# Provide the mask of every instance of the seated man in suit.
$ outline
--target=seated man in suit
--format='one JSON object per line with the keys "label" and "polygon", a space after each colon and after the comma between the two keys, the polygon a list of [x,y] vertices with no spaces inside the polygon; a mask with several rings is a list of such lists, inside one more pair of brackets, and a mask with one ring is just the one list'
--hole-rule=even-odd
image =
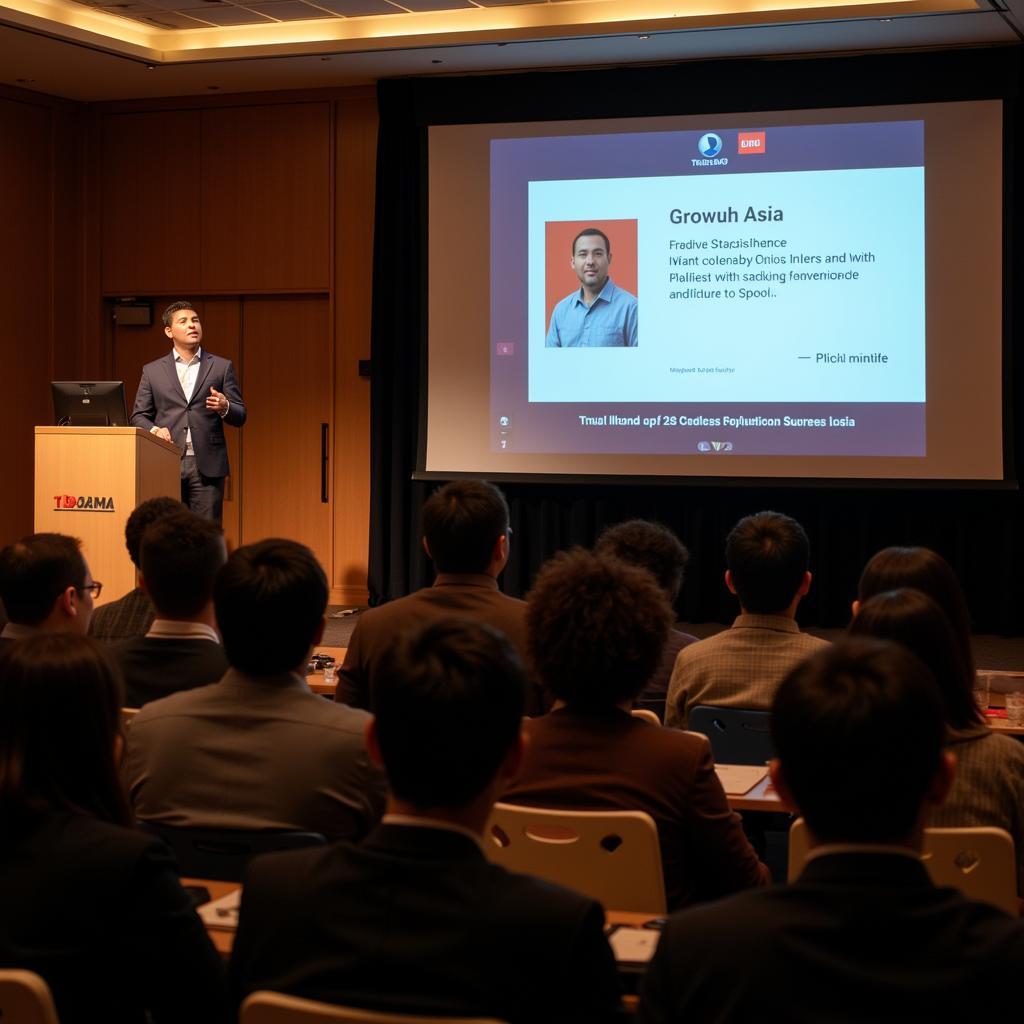
{"label": "seated man in suit", "polygon": [[818,653],[790,672],[773,702],[773,737],[779,758],[770,764],[774,783],[789,806],[805,816],[811,848],[805,868],[794,884],[746,894],[674,916],[663,933],[643,987],[639,1020],[645,1024],[691,1021],[757,1022],[777,1016],[789,1022],[1008,1020],[1019,1012],[1019,994],[1009,982],[1024,963],[1024,925],[990,905],[970,901],[954,890],[934,887],[920,858],[926,812],[948,793],[956,764],[944,750],[945,724],[937,688],[923,664],[907,650],[887,642],[857,638]]}
{"label": "seated man in suit", "polygon": [[250,863],[230,970],[237,1000],[260,988],[354,1006],[441,1015],[493,1017],[516,1024],[594,1024],[619,1018],[621,1007],[614,961],[602,932],[602,907],[578,893],[489,864],[483,852],[485,826],[494,800],[517,770],[522,756],[523,667],[507,640],[491,628],[464,620],[440,620],[400,640],[378,675],[368,741],[373,756],[385,766],[391,790],[384,822],[362,843],[268,855]]}
{"label": "seated man in suit", "polygon": [[291,541],[271,539],[238,548],[219,571],[214,586],[214,608],[230,669],[219,682],[148,703],[134,719],[128,734],[124,768],[131,799],[138,819],[168,826],[251,829],[287,829],[319,832],[331,838],[362,838],[379,819],[384,803],[384,778],[368,758],[364,738],[367,713],[323,700],[309,691],[303,673],[309,654],[322,637],[328,593],[326,576],[309,548]]}
{"label": "seated man in suit", "polygon": [[0,594],[8,619],[0,634],[0,646],[38,632],[87,632],[95,598],[99,596],[103,584],[93,580],[77,539],[57,533],[37,533],[25,537],[0,551]]}
{"label": "seated man in suit", "polygon": [[[461,616],[489,624],[506,635],[525,660],[526,638],[526,603],[502,594],[497,581],[508,560],[510,535],[508,507],[501,490],[482,480],[457,480],[442,487],[427,500],[421,512],[422,545],[438,572],[433,585],[359,615],[338,678],[336,700],[357,707],[368,708],[380,661],[402,631],[447,616]],[[527,715],[543,711],[539,690],[530,684],[527,694]]]}
{"label": "seated man in suit", "polygon": [[780,681],[793,666],[827,642],[800,631],[795,619],[797,607],[810,588],[809,542],[801,525],[786,515],[767,511],[742,518],[727,536],[725,584],[738,597],[741,613],[727,630],[685,647],[679,654],[669,683],[664,724],[686,729],[690,708],[701,705],[767,710]]}
{"label": "seated man in suit", "polygon": [[[139,585],[121,598],[111,601],[96,609],[91,619],[88,632],[91,637],[106,643],[111,643],[144,635],[149,630],[155,616],[155,610],[149,597]],[[156,497],[142,502],[130,513],[125,526],[125,544],[132,562],[137,571],[140,567],[140,549],[143,534],[150,525],[166,515],[184,510],[185,506],[178,500],[167,497]]]}
{"label": "seated man in suit", "polygon": [[146,635],[115,644],[111,653],[121,669],[125,684],[125,706],[135,708],[170,694],[215,682],[229,669],[215,624],[212,594],[215,576],[227,557],[222,529],[214,522],[182,509],[159,520],[147,529],[141,544],[142,586],[156,608],[156,617]]}

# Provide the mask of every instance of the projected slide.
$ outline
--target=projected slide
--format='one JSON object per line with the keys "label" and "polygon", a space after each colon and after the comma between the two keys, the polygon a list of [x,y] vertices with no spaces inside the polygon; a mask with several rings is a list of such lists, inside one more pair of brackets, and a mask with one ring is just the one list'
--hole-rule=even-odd
{"label": "projected slide", "polygon": [[491,145],[491,449],[510,452],[898,456],[926,456],[926,302],[924,121],[899,121],[493,139]]}

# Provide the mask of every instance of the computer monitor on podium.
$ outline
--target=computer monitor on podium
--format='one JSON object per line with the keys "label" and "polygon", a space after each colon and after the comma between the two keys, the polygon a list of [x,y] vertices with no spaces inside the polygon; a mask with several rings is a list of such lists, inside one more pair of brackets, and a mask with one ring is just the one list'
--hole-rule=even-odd
{"label": "computer monitor on podium", "polygon": [[59,426],[128,426],[128,421],[125,393],[123,381],[107,381],[85,382],[55,381],[51,383],[53,399],[55,424]]}

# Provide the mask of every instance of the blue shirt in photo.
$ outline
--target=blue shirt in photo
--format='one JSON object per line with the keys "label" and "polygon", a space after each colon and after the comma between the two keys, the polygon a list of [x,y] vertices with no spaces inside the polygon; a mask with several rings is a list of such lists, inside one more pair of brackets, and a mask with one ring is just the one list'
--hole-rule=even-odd
{"label": "blue shirt in photo", "polygon": [[583,302],[582,287],[555,305],[545,343],[546,347],[635,347],[637,343],[637,300],[635,296],[615,286],[610,277],[590,308]]}

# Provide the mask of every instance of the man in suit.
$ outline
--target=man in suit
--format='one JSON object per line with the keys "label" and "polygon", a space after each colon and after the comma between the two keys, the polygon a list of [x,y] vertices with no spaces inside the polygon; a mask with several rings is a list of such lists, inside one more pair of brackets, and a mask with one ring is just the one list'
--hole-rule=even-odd
{"label": "man in suit", "polygon": [[37,533],[25,537],[0,551],[0,598],[6,610],[8,620],[0,633],[0,646],[39,632],[87,632],[95,598],[99,596],[103,584],[93,580],[77,539],[57,533]]}
{"label": "man in suit", "polygon": [[328,592],[326,576],[309,548],[292,541],[272,539],[238,548],[219,571],[214,584],[214,609],[230,669],[220,681],[150,702],[135,717],[127,738],[124,772],[137,818],[157,824],[198,828],[287,829],[319,832],[330,838],[362,838],[377,821],[383,809],[385,784],[381,771],[369,761],[364,738],[367,713],[330,702],[310,692],[303,674],[310,652],[322,637]]}
{"label": "man in suit", "polygon": [[800,524],[786,515],[765,511],[741,519],[727,536],[725,586],[738,598],[741,612],[728,630],[689,645],[680,651],[669,683],[665,712],[665,724],[686,730],[690,708],[700,705],[768,709],[777,687],[790,668],[827,642],[802,632],[796,621],[796,610],[811,586],[808,537]]}
{"label": "man in suit", "polygon": [[515,1024],[594,1024],[619,1018],[621,1006],[614,961],[602,932],[602,907],[578,893],[489,864],[483,852],[485,826],[496,797],[518,769],[522,754],[523,668],[509,642],[488,626],[457,619],[438,620],[399,640],[379,674],[373,694],[374,719],[368,726],[368,744],[374,758],[384,765],[391,790],[383,823],[363,842],[258,858],[248,869],[230,971],[237,1000],[256,989],[268,989],[331,1002],[410,1013],[493,1017]]}
{"label": "man in suit", "polygon": [[[381,661],[401,631],[447,616],[466,617],[492,626],[505,634],[525,661],[526,657],[526,602],[502,594],[497,581],[509,558],[510,531],[508,507],[501,490],[482,480],[452,481],[434,493],[424,505],[421,514],[422,546],[438,571],[433,585],[359,615],[339,675],[335,699],[355,707],[368,708]],[[527,693],[527,714],[538,714],[544,709],[539,689],[531,681]]]}
{"label": "man in suit", "polygon": [[945,720],[936,684],[923,664],[904,647],[859,637],[821,651],[790,672],[774,698],[772,731],[778,758],[769,766],[774,784],[789,807],[805,817],[811,848],[804,870],[794,884],[749,893],[674,916],[663,933],[643,987],[639,1019],[642,1024],[689,1021],[753,1022],[778,1017],[790,1022],[1001,1020],[1019,1013],[1019,996],[1012,982],[1024,960],[1024,925],[992,906],[968,900],[955,890],[935,887],[920,859],[926,812],[947,795],[955,767],[954,758],[943,751]]}
{"label": "man in suit", "polygon": [[164,330],[173,347],[171,353],[144,366],[130,422],[178,445],[182,449],[181,472],[181,499],[193,512],[221,522],[225,478],[229,472],[222,421],[238,428],[245,424],[247,413],[231,362],[201,349],[202,329],[199,317],[189,301],[177,301],[168,306],[163,315]]}
{"label": "man in suit", "polygon": [[[142,636],[150,629],[156,613],[149,596],[139,585],[117,600],[106,603],[95,611],[90,620],[88,635],[107,644]],[[140,566],[140,551],[143,534],[150,525],[166,515],[185,510],[180,500],[161,496],[141,502],[130,514],[125,524],[125,544],[136,571]]]}
{"label": "man in suit", "polygon": [[156,608],[156,616],[146,634],[126,640],[112,647],[112,653],[121,668],[125,684],[125,706],[138,708],[153,700],[220,680],[229,667],[216,629],[212,594],[215,576],[227,559],[223,533],[216,523],[184,510],[165,516],[147,529],[141,545],[141,586]]}

